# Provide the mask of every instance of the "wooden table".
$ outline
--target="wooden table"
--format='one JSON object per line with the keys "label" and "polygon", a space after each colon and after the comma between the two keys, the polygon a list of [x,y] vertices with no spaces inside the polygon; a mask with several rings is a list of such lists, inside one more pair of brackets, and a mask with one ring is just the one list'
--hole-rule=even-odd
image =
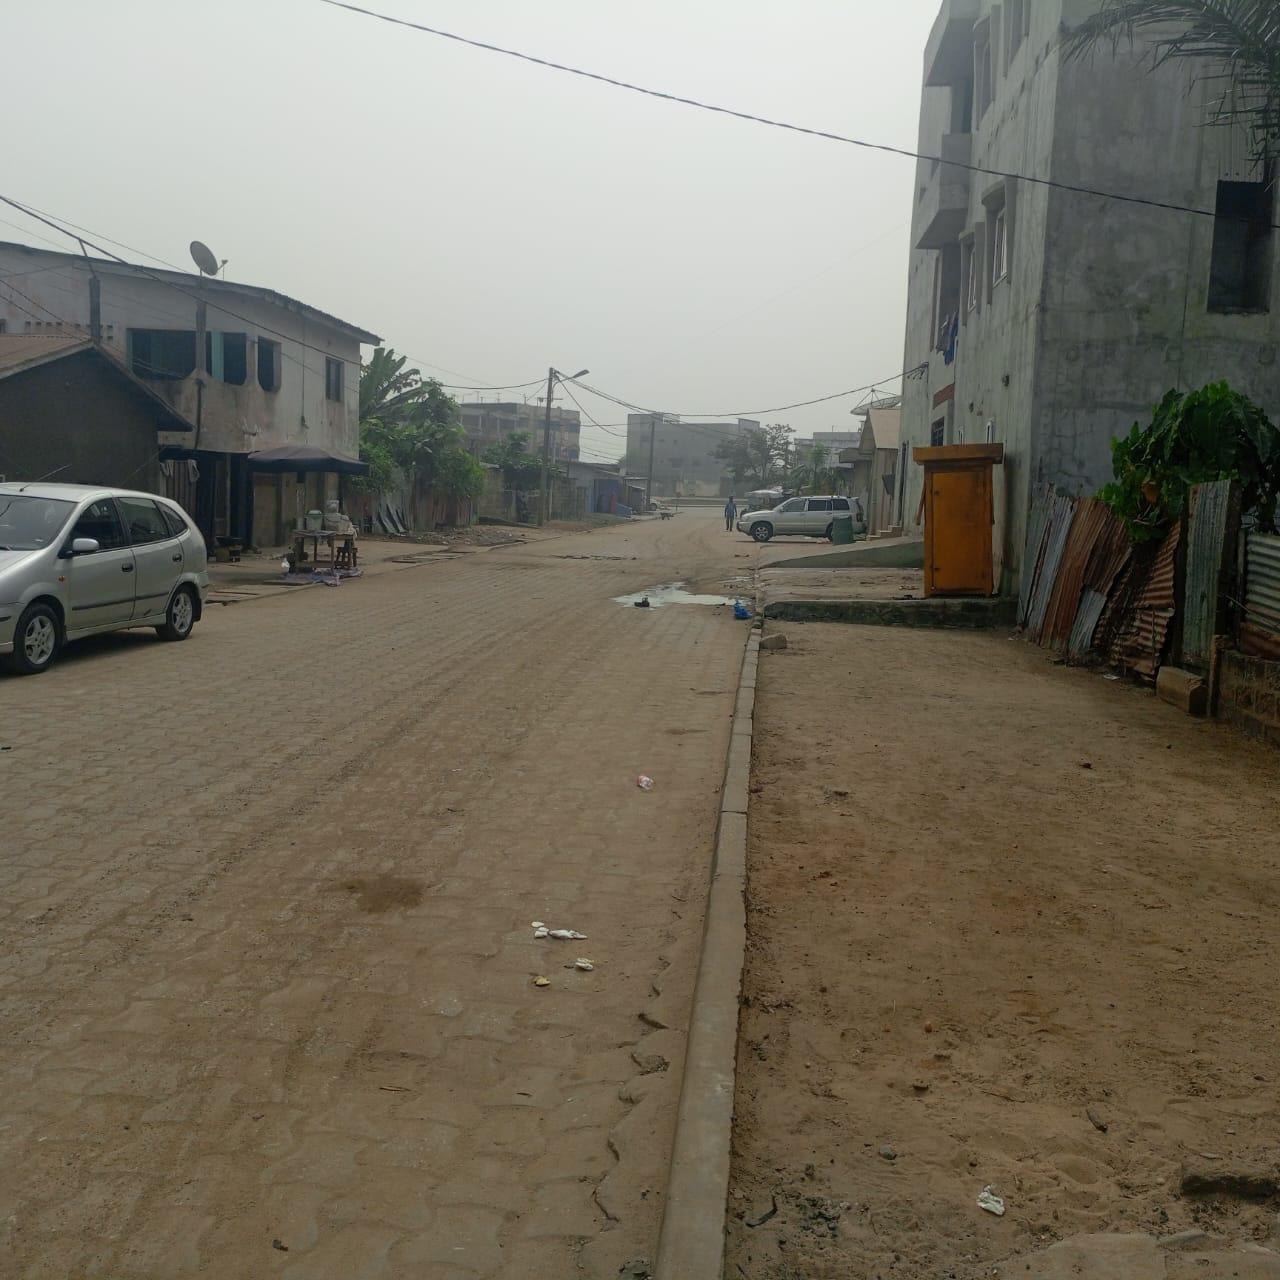
{"label": "wooden table", "polygon": [[311,564],[319,566],[319,547],[324,543],[328,549],[328,567],[332,571],[342,568],[356,568],[359,561],[355,533],[342,533],[332,530],[295,530],[292,535],[292,545],[288,556],[291,572],[308,563],[307,548],[311,544]]}

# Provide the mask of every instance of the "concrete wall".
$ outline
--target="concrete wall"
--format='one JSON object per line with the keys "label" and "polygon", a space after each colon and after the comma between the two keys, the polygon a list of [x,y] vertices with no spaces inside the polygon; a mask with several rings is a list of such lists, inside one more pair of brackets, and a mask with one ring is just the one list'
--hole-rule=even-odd
{"label": "concrete wall", "polygon": [[157,425],[155,412],[92,352],[82,352],[0,380],[0,473],[10,480],[34,479],[65,466],[53,479],[60,483],[100,484],[155,492],[160,490]]}
{"label": "concrete wall", "polygon": [[1222,654],[1219,674],[1218,717],[1244,732],[1280,747],[1280,663],[1253,657],[1229,649]]}
{"label": "concrete wall", "polygon": [[[247,334],[249,341],[248,371],[244,385],[235,386],[204,375],[200,448],[228,452],[246,452],[285,443],[308,443],[356,457],[358,450],[360,343],[355,337],[320,318],[248,295],[228,295],[210,288],[207,310],[207,330]],[[56,330],[55,317],[88,327],[90,307],[90,270],[82,259],[0,244],[0,274],[26,296],[17,296],[0,281],[0,314],[9,332],[22,333],[42,322]],[[180,291],[148,276],[98,264],[104,344],[127,364],[129,328],[195,329],[197,302],[186,294],[200,292],[199,279],[180,277]],[[152,381],[148,384],[190,420],[196,420],[197,392],[195,375],[179,381]],[[257,380],[257,339],[281,342],[280,387],[276,392],[264,392]],[[337,403],[326,398],[325,352],[345,362],[344,399]],[[193,440],[174,435],[167,441],[191,447]],[[215,297],[236,315],[215,304]]]}
{"label": "concrete wall", "polygon": [[[1005,196],[1010,250],[1008,277],[999,283],[984,282],[973,311],[964,303],[955,363],[948,367],[933,346],[934,276],[941,250],[935,244],[911,253],[905,367],[929,361],[928,373],[904,386],[903,437],[912,447],[929,443],[931,423],[943,421],[946,443],[1004,442],[1006,464],[997,470],[996,567],[1001,590],[1016,590],[1021,567],[1027,510],[1033,485],[1047,481],[1074,493],[1092,493],[1111,477],[1110,444],[1172,387],[1188,389],[1222,377],[1275,413],[1280,407],[1277,315],[1212,315],[1206,310],[1214,218],[1155,209],[971,173],[961,235],[971,234],[987,274],[986,237],[995,201]],[[976,102],[970,153],[976,165],[1213,211],[1219,179],[1254,179],[1242,140],[1229,131],[1202,128],[1205,84],[1194,84],[1193,67],[1169,65],[1154,73],[1125,47],[1064,66],[1059,55],[1061,30],[1098,8],[1097,0],[1035,0],[1027,6],[1029,29],[1010,58],[1006,18],[1011,6],[982,1],[971,6],[998,39],[999,55],[993,58],[993,98],[984,115]],[[927,85],[922,92],[920,149],[933,156],[955,148],[953,89]],[[955,198],[957,170],[918,164],[914,242],[919,244],[940,204]],[[906,474],[905,517],[910,531],[919,501],[922,471],[912,463]],[[930,52],[956,3],[944,5]]]}

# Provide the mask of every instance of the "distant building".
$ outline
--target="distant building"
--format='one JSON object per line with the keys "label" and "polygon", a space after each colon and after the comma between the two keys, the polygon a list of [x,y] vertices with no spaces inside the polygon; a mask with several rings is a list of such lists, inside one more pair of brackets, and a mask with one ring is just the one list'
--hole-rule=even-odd
{"label": "distant building", "polygon": [[856,447],[843,451],[844,464],[854,467],[857,472],[855,492],[862,498],[866,517],[868,534],[885,533],[897,525],[898,482],[903,466],[900,442],[901,397],[885,397],[853,411],[863,422]]}
{"label": "distant building", "polygon": [[760,422],[744,419],[733,422],[684,422],[670,414],[628,414],[626,470],[633,475],[648,476],[651,436],[653,447],[653,484],[651,497],[663,496],[716,497],[730,495],[734,484],[732,473],[725,461],[714,455],[722,443],[762,430]]}
{"label": "distant building", "polygon": [[[378,336],[271,289],[187,273],[0,242],[0,333],[32,337],[64,334],[92,339],[195,430],[160,436],[160,460],[166,464],[156,482],[191,513],[211,544],[220,537],[260,545],[279,545],[299,512],[318,508],[339,490],[337,476],[313,474],[303,478],[249,471],[248,453],[283,444],[308,444],[351,459],[358,456],[359,383],[362,344],[377,344]],[[87,483],[107,482],[84,471]]]}
{"label": "distant building", "polygon": [[[500,442],[519,432],[528,436],[528,451],[541,456],[545,427],[545,404],[510,402],[472,402],[460,404],[463,425],[470,449],[478,456],[489,446]],[[579,411],[552,407],[551,458],[557,461],[575,461],[579,459],[581,424]]]}
{"label": "distant building", "polygon": [[[924,50],[919,151],[914,194],[904,368],[928,367],[903,385],[902,446],[1003,442],[1006,462],[996,470],[996,576],[1005,591],[1016,588],[1023,560],[1029,504],[1034,487],[1047,481],[1073,493],[1093,493],[1112,476],[1110,445],[1171,388],[1188,389],[1222,378],[1275,414],[1280,410],[1277,208],[1271,177],[1257,168],[1242,130],[1203,126],[1221,81],[1211,66],[1175,59],[1152,69],[1141,41],[1066,64],[1061,55],[1063,32],[1099,7],[1097,0],[946,0]],[[921,467],[908,465],[894,521],[913,523],[922,485]],[[1210,212],[1205,216],[1080,194],[1074,185]],[[999,172],[1035,175],[1037,184],[994,176]]]}
{"label": "distant building", "polygon": [[850,449],[856,449],[860,439],[860,430],[832,430],[814,432],[811,436],[792,439],[792,457],[797,462],[804,462],[815,445],[826,450],[826,466],[840,476],[839,488],[843,491],[848,489],[851,481],[850,465],[841,461],[841,455]]}

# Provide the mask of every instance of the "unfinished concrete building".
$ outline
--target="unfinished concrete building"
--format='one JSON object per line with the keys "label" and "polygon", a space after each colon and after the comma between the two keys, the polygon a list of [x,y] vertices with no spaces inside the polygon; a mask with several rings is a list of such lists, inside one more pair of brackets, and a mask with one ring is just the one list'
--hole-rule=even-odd
{"label": "unfinished concrete building", "polygon": [[[1041,481],[1078,493],[1092,493],[1111,477],[1110,446],[1170,388],[1188,389],[1223,378],[1273,412],[1280,410],[1273,190],[1240,129],[1204,126],[1221,85],[1196,64],[1174,62],[1152,71],[1148,46],[1107,48],[1080,62],[1063,59],[1062,35],[1098,6],[1097,0],[946,0],[934,26],[924,56],[919,151],[933,158],[917,163],[904,368],[928,367],[904,383],[902,429],[904,452],[919,444],[1004,442],[1006,464],[997,472],[996,535],[997,583],[1017,589],[1031,491]],[[909,463],[900,469],[897,519],[913,529],[921,492],[922,469]],[[1189,212],[1083,194],[1082,187],[1200,211]],[[1025,175],[1058,185],[1001,177],[999,173]]]}

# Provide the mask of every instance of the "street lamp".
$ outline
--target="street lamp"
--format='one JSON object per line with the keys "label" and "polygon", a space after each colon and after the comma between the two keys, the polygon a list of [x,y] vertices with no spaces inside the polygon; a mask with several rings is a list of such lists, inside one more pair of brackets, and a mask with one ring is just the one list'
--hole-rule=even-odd
{"label": "street lamp", "polygon": [[551,446],[552,406],[556,381],[580,379],[589,373],[590,369],[582,369],[568,379],[552,366],[549,370],[544,419],[544,435],[541,467],[539,525],[545,525],[550,518],[551,508],[549,484],[549,471]]}

